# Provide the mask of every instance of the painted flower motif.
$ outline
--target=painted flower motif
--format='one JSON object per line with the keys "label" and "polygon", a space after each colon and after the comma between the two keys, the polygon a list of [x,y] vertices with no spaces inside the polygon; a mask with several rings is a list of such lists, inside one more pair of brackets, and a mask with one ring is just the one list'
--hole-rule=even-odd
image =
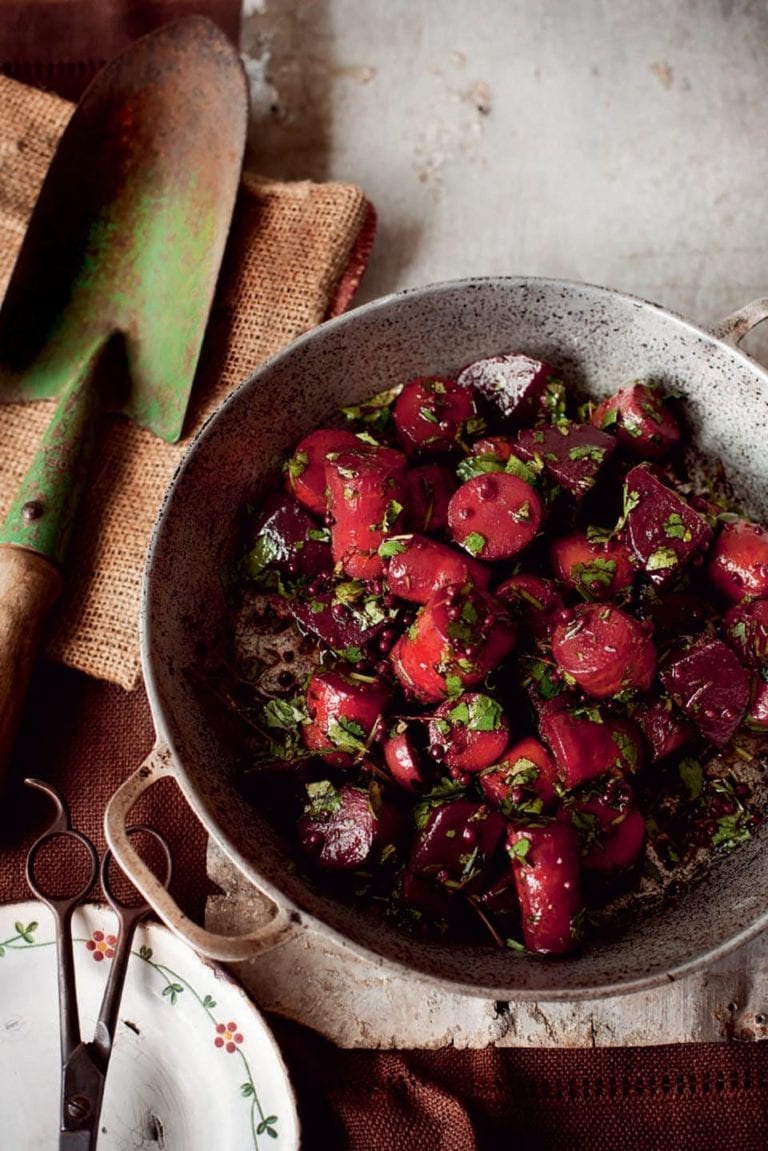
{"label": "painted flower motif", "polygon": [[214,1041],[215,1046],[219,1048],[224,1048],[228,1053],[232,1053],[236,1050],[237,1046],[243,1042],[243,1035],[237,1031],[237,1025],[234,1021],[226,1024],[220,1023],[216,1025],[216,1035]]}
{"label": "painted flower motif", "polygon": [[106,959],[113,959],[115,952],[115,948],[117,941],[117,937],[112,934],[106,934],[99,930],[92,932],[92,936],[86,943],[86,947],[92,954],[95,961],[100,962]]}

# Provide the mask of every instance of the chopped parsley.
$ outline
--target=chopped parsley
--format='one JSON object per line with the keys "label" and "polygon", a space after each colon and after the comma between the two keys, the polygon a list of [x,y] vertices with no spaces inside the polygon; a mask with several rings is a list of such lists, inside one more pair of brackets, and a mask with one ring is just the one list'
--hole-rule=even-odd
{"label": "chopped parsley", "polygon": [[474,557],[480,555],[487,545],[487,540],[480,533],[472,532],[463,541],[464,548]]}

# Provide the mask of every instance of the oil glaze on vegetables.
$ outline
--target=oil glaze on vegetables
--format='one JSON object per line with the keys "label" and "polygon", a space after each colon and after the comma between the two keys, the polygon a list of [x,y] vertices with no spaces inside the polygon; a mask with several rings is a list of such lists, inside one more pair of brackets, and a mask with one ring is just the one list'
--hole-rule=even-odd
{"label": "oil glaze on vegetables", "polygon": [[242,556],[230,584],[239,672],[238,705],[256,735],[244,759],[243,786],[296,844],[297,865],[341,898],[362,902],[410,930],[557,957],[582,946],[604,909],[642,885],[674,886],[679,869],[748,840],[763,816],[754,783],[764,772],[759,736],[768,730],[768,533],[707,486],[693,484],[685,463],[684,409],[653,380],[631,380],[597,405],[581,400],[547,363],[516,353],[492,355],[453,373],[415,377],[364,401],[296,443],[272,492],[250,516]]}

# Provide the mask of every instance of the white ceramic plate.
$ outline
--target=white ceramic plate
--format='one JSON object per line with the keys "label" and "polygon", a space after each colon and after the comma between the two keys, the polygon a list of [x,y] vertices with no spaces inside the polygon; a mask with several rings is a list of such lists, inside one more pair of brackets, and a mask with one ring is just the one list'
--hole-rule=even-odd
{"label": "white ceramic plate", "polygon": [[[287,1151],[298,1147],[298,1123],[293,1095],[281,1056],[264,1021],[243,990],[222,970],[200,958],[163,927],[151,923],[139,926],[134,938],[104,1097],[98,1151],[210,1151],[214,1148],[242,1151]],[[2,1146],[34,1151],[50,1151],[57,1146],[59,1097],[59,1041],[56,954],[52,914],[43,905],[31,902],[0,906],[0,1112],[3,1127]],[[75,915],[73,932],[82,1034],[91,1039],[108,971],[116,920],[110,909],[86,904]]]}

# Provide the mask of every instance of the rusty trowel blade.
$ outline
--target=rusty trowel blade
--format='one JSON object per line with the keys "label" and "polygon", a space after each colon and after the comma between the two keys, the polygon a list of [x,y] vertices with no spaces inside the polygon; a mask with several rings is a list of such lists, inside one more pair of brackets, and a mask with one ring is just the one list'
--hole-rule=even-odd
{"label": "rusty trowel blade", "polygon": [[115,406],[168,441],[179,438],[222,258],[240,178],[248,114],[247,84],[239,57],[227,38],[208,19],[192,16],[172,23],[138,40],[98,74],[78,104],[55,153],[31,219],[0,314],[0,402],[53,397],[85,373],[107,343],[125,345],[117,358],[127,365],[127,383]]}

